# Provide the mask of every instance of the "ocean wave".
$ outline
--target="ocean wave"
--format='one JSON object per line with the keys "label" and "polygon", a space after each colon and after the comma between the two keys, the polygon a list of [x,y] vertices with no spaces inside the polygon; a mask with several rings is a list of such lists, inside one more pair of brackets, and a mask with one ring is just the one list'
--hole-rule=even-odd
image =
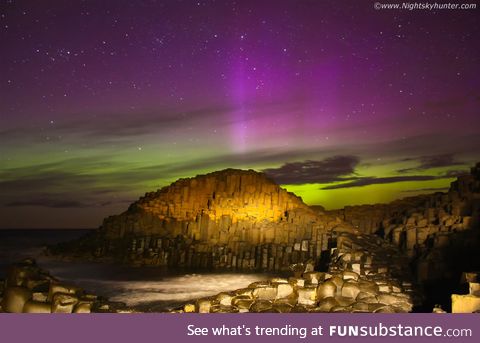
{"label": "ocean wave", "polygon": [[191,299],[214,295],[222,291],[231,290],[248,286],[252,282],[261,280],[267,277],[262,274],[238,274],[234,273],[224,274],[189,274],[172,277],[167,277],[160,281],[140,280],[126,281],[101,280],[89,278],[78,278],[73,281],[78,285],[105,295],[109,296],[110,300],[123,302],[130,306],[134,306],[152,302],[166,301],[171,302],[187,301]]}

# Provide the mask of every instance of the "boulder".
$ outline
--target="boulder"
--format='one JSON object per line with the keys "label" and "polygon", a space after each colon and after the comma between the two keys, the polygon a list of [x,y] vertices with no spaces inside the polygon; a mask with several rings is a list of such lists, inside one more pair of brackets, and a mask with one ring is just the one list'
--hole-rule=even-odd
{"label": "boulder", "polygon": [[361,274],[362,270],[362,265],[359,263],[352,263],[351,267],[352,271],[358,274]]}
{"label": "boulder", "polygon": [[310,309],[303,305],[297,304],[292,308],[291,313],[308,313]]}
{"label": "boulder", "polygon": [[356,299],[358,301],[363,301],[363,299],[370,298],[372,297],[376,299],[376,294],[368,292],[364,292],[362,291],[358,293]]}
{"label": "boulder", "polygon": [[407,302],[406,302],[401,301],[397,302],[392,305],[396,310],[396,312],[403,312],[405,313],[412,312],[413,308],[413,306],[412,304]]}
{"label": "boulder", "polygon": [[54,294],[58,293],[69,294],[75,294],[81,290],[81,289],[75,286],[68,285],[57,283],[50,283],[49,293],[48,295],[48,299],[50,302],[53,298]]}
{"label": "boulder", "polygon": [[329,297],[335,297],[337,293],[337,287],[335,283],[329,280],[324,282],[317,287],[317,298],[319,299],[323,299]]}
{"label": "boulder", "polygon": [[297,294],[295,293],[293,293],[289,296],[284,298],[280,298],[275,300],[275,303],[284,303],[289,305],[294,306],[297,304],[297,299],[298,301]]}
{"label": "boulder", "polygon": [[342,275],[343,280],[347,281],[348,280],[353,280],[357,281],[359,278],[359,274],[355,273],[357,272],[348,271],[344,271],[343,270]]}
{"label": "boulder", "polygon": [[32,295],[32,300],[40,302],[47,302],[48,294],[49,293],[39,292],[34,292]]}
{"label": "boulder", "polygon": [[211,313],[238,313],[239,311],[238,309],[232,306],[225,306],[218,304],[214,305],[212,305],[211,309]]}
{"label": "boulder", "polygon": [[293,277],[289,278],[289,283],[293,285],[295,287],[304,287],[305,285],[305,280],[302,278],[298,278]]}
{"label": "boulder", "polygon": [[336,299],[339,305],[345,307],[347,307],[351,305],[355,302],[355,300],[354,298],[339,296],[337,296]]}
{"label": "boulder", "polygon": [[473,282],[469,282],[469,294],[477,296],[480,296],[480,283]]}
{"label": "boulder", "polygon": [[253,288],[242,288],[234,291],[237,296],[248,296],[249,298],[253,298]]}
{"label": "boulder", "polygon": [[74,306],[79,302],[79,299],[74,295],[67,293],[54,293],[52,299],[52,312],[55,313],[72,313],[73,311]]}
{"label": "boulder", "polygon": [[283,283],[281,284],[277,284],[276,287],[277,288],[276,299],[289,297],[291,295],[294,293],[294,289],[292,285],[288,283]]}
{"label": "boulder", "polygon": [[315,287],[303,287],[305,288],[300,288],[297,290],[298,296],[298,304],[308,306],[313,306],[316,304],[317,300],[317,288]]}
{"label": "boulder", "polygon": [[186,313],[194,313],[196,311],[196,307],[195,304],[191,303],[188,303],[183,306],[183,311]]}
{"label": "boulder", "polygon": [[272,311],[273,304],[271,301],[265,300],[257,300],[251,305],[249,310],[252,312],[263,312]]}
{"label": "boulder", "polygon": [[281,302],[274,302],[272,309],[276,312],[281,313],[290,313],[292,310],[294,306],[291,305],[287,303]]}
{"label": "boulder", "polygon": [[23,312],[26,313],[51,313],[51,303],[45,302],[36,301],[32,300],[28,300],[25,304],[23,308]]}
{"label": "boulder", "polygon": [[234,293],[228,293],[222,292],[224,293],[219,293],[216,297],[217,302],[224,306],[231,306],[232,304],[232,300],[235,295]]}
{"label": "boulder", "polygon": [[392,294],[386,293],[381,293],[377,295],[378,302],[381,303],[389,305],[395,304],[395,303],[400,301],[403,300],[399,298]]}
{"label": "boulder", "polygon": [[6,288],[3,295],[2,303],[2,307],[5,312],[14,313],[23,313],[23,308],[26,302],[32,298],[32,293],[29,289],[25,287],[16,286],[12,286]]}
{"label": "boulder", "polygon": [[375,294],[379,292],[379,288],[377,284],[374,282],[365,280],[361,280],[358,282],[358,286],[360,290],[360,291],[364,293]]}
{"label": "boulder", "polygon": [[80,301],[80,302],[76,304],[74,308],[73,313],[91,313],[93,303],[86,301]]}
{"label": "boulder", "polygon": [[338,293],[340,293],[343,285],[344,281],[340,276],[336,275],[331,278],[327,280],[335,284],[337,292]]}
{"label": "boulder", "polygon": [[212,304],[212,300],[208,298],[201,298],[203,299],[198,299],[196,303],[196,307],[198,311],[198,313],[210,313],[210,311]]}
{"label": "boulder", "polygon": [[309,273],[305,273],[303,276],[307,283],[311,285],[318,285],[324,278],[324,273],[318,272],[307,272]]}
{"label": "boulder", "polygon": [[368,303],[368,311],[373,313],[384,307],[388,306],[390,305],[383,304],[376,302],[378,303]]}
{"label": "boulder", "polygon": [[263,280],[261,281],[257,281],[250,284],[249,284],[248,288],[252,289],[264,287],[267,287],[271,286],[271,282],[267,280]]}
{"label": "boulder", "polygon": [[357,295],[360,293],[360,289],[357,282],[353,281],[349,281],[344,283],[341,291],[341,295],[344,297],[346,297],[356,299]]}
{"label": "boulder", "polygon": [[210,310],[210,313],[238,313],[238,309],[236,307],[230,306],[226,306],[218,304],[214,304]]}
{"label": "boulder", "polygon": [[380,292],[389,293],[393,290],[392,289],[391,285],[387,284],[379,284],[378,287],[378,289]]}
{"label": "boulder", "polygon": [[259,300],[273,300],[275,299],[277,294],[277,290],[275,287],[271,286],[267,286],[263,287],[259,287],[254,289],[252,293],[253,297]]}
{"label": "boulder", "polygon": [[367,303],[361,302],[357,302],[353,304],[352,307],[353,312],[369,312],[369,304]]}
{"label": "boulder", "polygon": [[240,310],[244,310],[249,311],[250,308],[255,301],[256,300],[250,299],[237,299],[233,301],[233,306],[234,306]]}
{"label": "boulder", "polygon": [[290,282],[287,280],[289,279],[283,278],[277,277],[278,278],[273,278],[269,281],[272,283],[277,284],[282,284]]}
{"label": "boulder", "polygon": [[335,298],[333,297],[327,297],[320,300],[316,309],[316,312],[330,312],[330,310],[334,307],[339,305]]}
{"label": "boulder", "polygon": [[472,313],[480,310],[480,297],[471,294],[465,295],[452,294],[451,298],[452,300],[452,313]]}
{"label": "boulder", "polygon": [[376,296],[373,296],[363,297],[360,299],[358,299],[358,295],[356,300],[359,301],[370,304],[374,304],[378,303],[378,300]]}
{"label": "boulder", "polygon": [[432,313],[447,313],[446,311],[442,309],[440,305],[436,304],[438,305],[435,305],[432,311]]}

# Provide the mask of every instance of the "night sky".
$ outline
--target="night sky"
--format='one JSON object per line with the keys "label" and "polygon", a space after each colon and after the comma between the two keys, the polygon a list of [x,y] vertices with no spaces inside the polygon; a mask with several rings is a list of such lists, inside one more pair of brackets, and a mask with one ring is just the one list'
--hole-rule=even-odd
{"label": "night sky", "polygon": [[105,216],[121,212],[138,197],[178,179],[225,168],[250,168],[264,172],[308,202],[335,209],[350,204],[383,202],[415,194],[445,190],[453,179],[480,159],[480,34],[479,8],[470,10],[374,10],[373,1],[358,0],[238,1],[46,1],[0,1],[0,228],[28,227],[97,227]]}

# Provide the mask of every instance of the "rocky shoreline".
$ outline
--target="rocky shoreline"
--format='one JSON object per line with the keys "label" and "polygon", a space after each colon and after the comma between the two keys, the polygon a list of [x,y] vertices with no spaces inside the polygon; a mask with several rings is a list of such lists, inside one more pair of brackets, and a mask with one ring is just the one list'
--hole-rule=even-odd
{"label": "rocky shoreline", "polygon": [[450,302],[450,294],[468,291],[465,285],[458,287],[459,281],[463,272],[480,270],[480,162],[475,167],[471,168],[470,173],[458,177],[451,185],[449,191],[401,199],[388,204],[352,206],[336,211],[330,211],[329,215],[334,215],[354,226],[358,230],[365,233],[374,233],[381,237],[407,255],[416,281],[423,287],[422,291],[427,297],[427,306],[433,306],[437,303],[445,303]]}
{"label": "rocky shoreline", "polygon": [[[437,304],[452,312],[474,312],[480,310],[479,284],[480,254],[480,162],[468,174],[458,177],[447,192],[401,199],[388,204],[348,207],[338,211],[325,211],[321,208],[310,208],[294,195],[285,191],[259,172],[229,169],[178,181],[156,192],[148,193],[130,206],[124,213],[106,218],[101,228],[77,240],[50,247],[49,253],[57,257],[98,261],[110,260],[131,265],[144,265],[165,268],[197,268],[207,270],[253,270],[279,273],[293,270],[294,276],[254,283],[247,288],[222,293],[186,304],[175,312],[403,312],[441,310]],[[94,296],[74,287],[63,285],[38,267],[33,260],[27,260],[11,268],[3,292],[2,309],[8,312],[35,311],[79,311],[106,312],[129,311],[125,307]]]}
{"label": "rocky shoreline", "polygon": [[38,266],[34,259],[28,258],[11,266],[7,272],[7,279],[0,283],[0,312],[15,313],[129,313],[136,312],[128,307],[123,303],[117,302],[112,302],[105,298],[87,292],[81,288],[63,283]]}
{"label": "rocky shoreline", "polygon": [[173,312],[224,313],[252,312],[302,313],[309,312],[394,313],[411,312],[421,301],[421,297],[415,292],[408,265],[408,259],[393,246],[384,243],[382,239],[376,236],[357,233],[340,233],[337,237],[337,247],[331,250],[330,263],[327,272],[315,271],[313,261],[292,266],[296,275],[289,278],[275,278],[262,282],[255,282],[248,287],[230,292],[224,292],[186,304]]}
{"label": "rocky shoreline", "polygon": [[[174,313],[316,313],[320,312],[375,313],[400,313],[417,312],[424,299],[420,289],[412,277],[407,256],[378,236],[356,232],[357,233],[339,233],[336,237],[336,248],[331,249],[328,271],[316,271],[314,260],[290,266],[291,277],[278,277],[252,283],[246,288],[223,292],[189,302],[169,312]],[[33,259],[26,259],[9,267],[6,280],[0,283],[0,312],[15,313],[132,313],[140,311],[129,308],[123,303],[110,301],[103,297],[89,293],[79,287],[63,283],[38,266]],[[451,294],[452,312],[457,313],[480,312],[480,273],[462,273],[462,282],[469,285],[469,294]],[[433,313],[446,313],[443,309],[438,306],[433,308]]]}

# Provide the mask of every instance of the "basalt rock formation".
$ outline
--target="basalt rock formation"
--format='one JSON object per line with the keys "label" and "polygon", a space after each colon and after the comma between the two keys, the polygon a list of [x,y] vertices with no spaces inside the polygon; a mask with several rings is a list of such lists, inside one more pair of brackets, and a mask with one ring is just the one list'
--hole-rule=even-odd
{"label": "basalt rock formation", "polygon": [[454,292],[464,293],[468,292],[467,283],[464,281],[464,289],[458,287],[463,272],[476,271],[480,270],[480,162],[468,174],[459,177],[451,185],[448,192],[406,198],[387,204],[353,206],[328,213],[339,217],[349,223],[361,232],[368,233],[377,233],[409,256],[412,267],[416,274],[416,279],[419,284],[423,285],[425,294],[428,298],[426,304],[427,309],[436,304],[441,304],[449,310],[450,302],[450,294]]}
{"label": "basalt rock formation", "polygon": [[[478,278],[462,281],[470,290],[458,288],[461,275],[480,275],[472,272],[480,270],[480,163],[470,173],[453,182],[448,192],[400,199],[389,204],[354,206],[335,211],[327,211],[318,207],[309,207],[298,197],[281,188],[260,172],[229,169],[178,181],[155,192],[148,193],[130,206],[124,213],[106,218],[98,230],[78,240],[49,248],[52,253],[94,259],[111,258],[124,263],[173,267],[216,268],[278,271],[293,270],[298,276],[292,279],[278,278],[237,291],[224,293],[185,305],[180,311],[191,312],[400,312],[441,310],[436,304],[441,304],[442,308],[459,312],[475,312],[480,305],[478,294]],[[297,268],[311,265],[299,275]]]}
{"label": "basalt rock formation", "polygon": [[344,232],[338,234],[335,241],[336,248],[332,249],[327,272],[314,271],[314,266],[308,263],[302,265],[298,275],[288,278],[274,278],[266,281],[252,283],[249,287],[219,294],[188,303],[172,312],[224,313],[251,312],[303,313],[308,312],[397,313],[411,312],[421,299],[414,290],[406,257],[400,253],[396,247],[386,243],[379,237],[374,235]]}
{"label": "basalt rock formation", "polygon": [[27,258],[20,262],[12,265],[8,270],[6,280],[0,280],[0,313],[89,313],[93,312],[104,313],[130,313],[135,312],[123,303],[117,302],[112,302],[103,297],[88,293],[80,287],[65,284],[53,276],[47,271],[40,268],[33,259]]}
{"label": "basalt rock formation", "polygon": [[122,214],[106,218],[98,231],[78,241],[52,248],[51,252],[94,256],[95,258],[112,257],[123,262],[146,265],[264,270],[286,270],[291,264],[312,260],[319,261],[323,253],[331,247],[332,237],[336,232],[351,231],[352,227],[336,217],[324,214],[318,214],[293,194],[281,188],[263,174],[254,171],[228,169],[204,175],[180,180],[155,192],[149,193],[135,202]]}

